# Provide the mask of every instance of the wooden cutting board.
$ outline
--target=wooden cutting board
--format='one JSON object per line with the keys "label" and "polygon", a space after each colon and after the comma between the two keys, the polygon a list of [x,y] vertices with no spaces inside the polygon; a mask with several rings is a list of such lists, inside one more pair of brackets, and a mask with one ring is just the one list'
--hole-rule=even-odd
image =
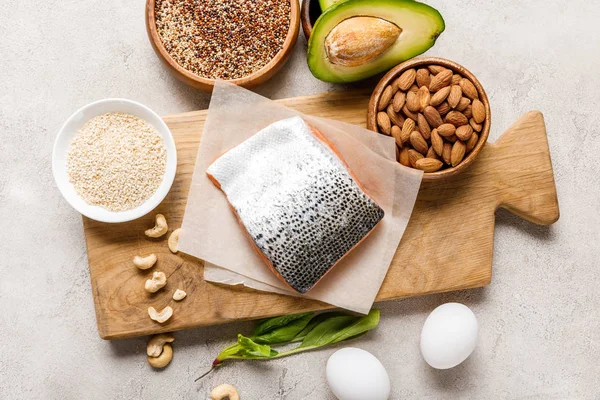
{"label": "wooden cutting board", "polygon": [[[203,261],[183,254],[171,255],[165,239],[159,240],[147,238],[143,231],[152,226],[155,213],[160,212],[166,216],[171,230],[180,227],[204,122],[207,114],[206,110],[164,117],[174,136],[178,152],[178,167],[176,179],[168,196],[154,212],[138,220],[121,224],[106,224],[83,218],[99,335],[105,339],[115,339],[248,319],[252,319],[331,307],[321,302],[256,291],[247,288],[213,284],[203,281]],[[495,210],[500,206],[536,224],[551,224],[560,217],[543,115],[534,111],[523,116],[493,144],[488,143],[472,166],[465,172],[450,180],[430,183],[423,183],[409,224],[378,295],[378,301],[484,286],[491,282]],[[283,104],[305,113],[365,126],[368,94],[343,92],[317,95],[281,100]],[[168,278],[167,287],[155,294],[149,294],[142,287],[153,271],[139,271],[132,264],[133,256],[157,253],[158,262],[155,268],[165,272]],[[168,305],[174,307],[174,315],[167,323],[161,325],[148,318],[147,307],[152,306],[159,310]],[[186,290],[189,296],[177,304],[170,298],[177,287]]]}

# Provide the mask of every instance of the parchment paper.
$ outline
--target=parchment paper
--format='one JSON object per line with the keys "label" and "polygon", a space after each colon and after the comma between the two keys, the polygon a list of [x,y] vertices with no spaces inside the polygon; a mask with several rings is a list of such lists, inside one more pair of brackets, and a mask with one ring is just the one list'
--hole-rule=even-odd
{"label": "parchment paper", "polygon": [[[199,149],[180,236],[179,250],[207,261],[205,279],[232,284],[242,284],[262,290],[289,293],[288,289],[263,262],[253,249],[221,191],[208,180],[205,171],[217,157],[275,121],[300,114],[310,124],[318,128],[338,149],[358,179],[372,197],[385,210],[385,217],[368,237],[339,263],[313,288],[305,296],[360,313],[367,313],[371,307],[410,217],[422,178],[422,172],[402,166],[395,161],[395,145],[392,139],[353,125],[304,115],[240,87],[224,82],[216,82]],[[224,268],[234,273],[228,276],[225,271],[214,270],[209,264]]]}

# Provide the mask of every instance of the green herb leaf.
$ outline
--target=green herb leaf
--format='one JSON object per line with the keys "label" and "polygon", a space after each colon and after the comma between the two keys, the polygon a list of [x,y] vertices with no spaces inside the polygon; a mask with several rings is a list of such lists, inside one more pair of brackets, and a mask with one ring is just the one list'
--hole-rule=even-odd
{"label": "green herb leaf", "polygon": [[294,339],[298,334],[300,332],[304,330],[313,317],[314,313],[307,313],[297,319],[293,320],[287,324],[269,331],[259,336],[253,336],[251,337],[254,342],[262,344],[279,344],[288,343]]}
{"label": "green herb leaf", "polygon": [[274,350],[271,349],[269,345],[263,345],[255,343],[253,340],[240,334],[238,336],[238,344],[240,348],[237,354],[243,357],[245,356],[264,357],[271,357],[273,351],[275,351],[275,355],[278,353]]}
{"label": "green herb leaf", "polygon": [[318,324],[313,330],[308,333],[298,348],[318,347],[326,345],[330,343],[334,340],[336,333],[353,323],[357,317],[351,316],[337,316],[326,319]]}
{"label": "green herb leaf", "polygon": [[315,314],[312,312],[306,312],[308,313],[303,313],[288,315],[277,317],[265,319],[259,322],[253,331],[251,337],[257,337],[263,335],[268,332],[281,327],[288,325],[289,323],[298,319],[301,319],[309,315],[312,317]]}
{"label": "green herb leaf", "polygon": [[336,316],[328,318],[321,322],[307,334],[299,347],[301,348],[312,347],[320,347],[325,345],[337,343],[353,338],[374,328],[378,325],[380,318],[380,311],[373,308],[367,316],[360,317],[350,316]]}
{"label": "green herb leaf", "polygon": [[338,343],[349,339],[354,338],[367,332],[375,328],[378,324],[380,320],[380,311],[376,309],[372,309],[368,315],[359,318],[354,322],[333,335],[333,340],[328,343],[331,344]]}
{"label": "green herb leaf", "polygon": [[226,359],[231,357],[232,356],[237,354],[241,350],[241,346],[237,343],[234,344],[224,349],[219,354],[216,359],[217,363],[219,363]]}
{"label": "green herb leaf", "polygon": [[[328,345],[360,337],[378,325],[380,317],[379,310],[372,310],[367,316],[358,317],[338,312],[329,312],[313,317],[313,313],[306,313],[274,318],[262,321],[254,331],[261,333],[255,337],[247,337],[238,334],[238,342],[224,349],[213,362],[211,370],[221,365],[224,360],[229,359],[263,360],[284,357]],[[299,346],[283,352],[278,352],[268,344],[281,344],[302,341]]]}
{"label": "green herb leaf", "polygon": [[313,317],[303,330],[298,333],[290,342],[302,342],[308,333],[312,331],[315,327],[317,325],[323,321],[329,318],[337,316],[343,316],[348,314],[341,312],[326,312],[328,313],[323,313]]}

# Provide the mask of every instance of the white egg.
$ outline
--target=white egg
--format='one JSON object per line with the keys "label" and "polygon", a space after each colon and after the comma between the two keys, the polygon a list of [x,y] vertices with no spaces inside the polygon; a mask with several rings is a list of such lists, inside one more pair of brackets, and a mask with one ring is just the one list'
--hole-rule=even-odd
{"label": "white egg", "polygon": [[338,350],[329,358],[326,368],[326,376],[330,389],[339,400],[385,400],[389,398],[390,392],[390,382],[389,377],[384,367],[378,359],[370,353],[361,349],[348,347]]}
{"label": "white egg", "polygon": [[459,303],[446,303],[433,310],[424,323],[421,334],[421,352],[426,362],[435,369],[446,369],[454,367],[466,360],[473,351],[476,345],[478,336],[478,324],[475,314],[466,306]]}

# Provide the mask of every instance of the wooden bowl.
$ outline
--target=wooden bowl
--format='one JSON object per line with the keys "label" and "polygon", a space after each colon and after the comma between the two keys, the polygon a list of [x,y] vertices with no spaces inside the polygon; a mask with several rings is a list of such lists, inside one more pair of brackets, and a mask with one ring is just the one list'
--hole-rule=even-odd
{"label": "wooden bowl", "polygon": [[[229,80],[227,81],[246,88],[252,88],[265,82],[275,75],[282,67],[290,56],[298,37],[300,21],[300,8],[298,0],[290,0],[291,11],[290,16],[290,27],[282,48],[266,65],[259,70],[245,77]],[[146,7],[145,17],[147,33],[153,48],[159,58],[167,67],[170,72],[179,80],[191,86],[211,93],[214,86],[215,80],[199,76],[181,67],[167,52],[157,31],[155,20],[155,0],[147,0]]]}
{"label": "wooden bowl", "polygon": [[301,15],[301,21],[303,32],[307,40],[308,40],[312,32],[313,25],[322,13],[319,2],[318,0],[310,1],[312,0],[303,0],[302,4]]}
{"label": "wooden bowl", "polygon": [[379,132],[376,120],[377,112],[377,106],[384,89],[390,84],[407,69],[423,67],[430,65],[440,65],[457,73],[470,80],[474,85],[479,95],[479,100],[484,104],[487,116],[484,122],[482,130],[479,134],[479,139],[475,147],[457,166],[430,173],[424,173],[423,177],[423,181],[434,181],[453,177],[468,168],[476,158],[487,141],[489,134],[491,123],[491,114],[489,102],[487,95],[481,84],[471,72],[462,66],[452,61],[446,59],[434,57],[423,57],[409,60],[396,66],[391,70],[380,80],[373,93],[369,101],[367,119],[367,128],[374,131]]}

